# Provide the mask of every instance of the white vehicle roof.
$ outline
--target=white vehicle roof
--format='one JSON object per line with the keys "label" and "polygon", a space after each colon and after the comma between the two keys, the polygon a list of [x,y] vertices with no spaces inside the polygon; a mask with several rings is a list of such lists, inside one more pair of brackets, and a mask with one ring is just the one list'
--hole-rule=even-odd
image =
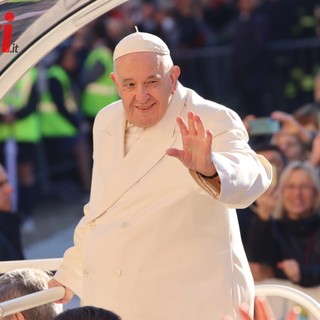
{"label": "white vehicle roof", "polygon": [[[0,100],[20,77],[30,68],[38,62],[48,53],[78,30],[98,17],[128,0],[19,0],[0,0],[0,91]],[[8,32],[11,24],[12,31],[12,37],[10,41],[10,52],[3,52],[3,45],[5,38],[8,40]],[[14,15],[12,22],[6,20],[12,19],[12,14]],[[8,12],[12,13],[8,16]]]}

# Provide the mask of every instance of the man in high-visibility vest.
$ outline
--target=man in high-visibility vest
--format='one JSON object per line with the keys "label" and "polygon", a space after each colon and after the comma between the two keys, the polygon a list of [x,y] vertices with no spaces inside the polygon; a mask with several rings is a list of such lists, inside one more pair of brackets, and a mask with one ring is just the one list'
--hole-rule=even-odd
{"label": "man in high-visibility vest", "polygon": [[110,103],[119,99],[116,89],[109,75],[113,70],[112,51],[104,45],[99,45],[92,49],[84,63],[84,72],[82,76],[82,82],[85,86],[82,95],[82,109],[85,116],[92,121],[98,112],[98,111]]}
{"label": "man in high-visibility vest", "polygon": [[92,27],[92,31],[90,35],[93,37],[92,48],[89,52],[84,62],[80,76],[81,94],[81,109],[90,127],[89,134],[89,141],[91,146],[92,138],[92,128],[95,116],[102,108],[119,99],[119,96],[115,86],[110,77],[110,74],[113,70],[113,57],[112,52],[106,43],[104,34],[99,28],[100,24],[98,23]]}
{"label": "man in high-visibility vest", "polygon": [[36,83],[37,83],[38,72],[36,68],[32,68],[24,74],[24,75],[0,102],[0,138],[1,162],[9,166],[13,160],[6,160],[5,147],[8,141],[16,142],[18,148],[17,159],[18,193],[18,208],[24,216],[24,231],[32,231],[34,226],[32,215],[34,209],[36,193],[35,188],[36,181],[35,168],[37,164],[37,148],[41,138],[40,128],[38,120],[37,109],[38,100],[39,96]]}
{"label": "man in high-visibility vest", "polygon": [[84,192],[89,192],[91,175],[90,168],[89,154],[86,145],[87,141],[83,138],[82,129],[82,120],[81,113],[78,107],[73,89],[72,80],[73,75],[78,66],[76,57],[76,53],[73,48],[65,48],[59,55],[55,64],[50,67],[47,71],[47,89],[41,95],[41,100],[39,109],[41,129],[43,140],[43,144],[49,160],[62,163],[69,160],[75,160],[78,170],[82,186]]}

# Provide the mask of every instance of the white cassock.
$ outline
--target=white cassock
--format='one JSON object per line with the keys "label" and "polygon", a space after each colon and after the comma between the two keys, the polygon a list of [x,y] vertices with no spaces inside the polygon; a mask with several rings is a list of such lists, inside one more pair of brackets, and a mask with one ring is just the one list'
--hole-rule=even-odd
{"label": "white cassock", "polygon": [[[241,241],[235,208],[247,207],[266,190],[271,180],[271,165],[262,157],[257,155],[247,144],[248,136],[241,120],[233,111],[216,103],[205,100],[192,91],[179,84],[177,91],[173,96],[166,114],[157,125],[145,129],[131,151],[125,156],[124,146],[126,121],[121,100],[108,106],[97,115],[94,127],[94,162],[92,187],[90,200],[84,209],[84,214],[75,231],[75,245],[65,252],[63,263],[54,277],[80,296],[84,305],[94,305],[111,310],[119,314],[124,320],[218,320],[227,314],[235,317],[239,304],[245,302],[252,306],[254,293],[253,281]],[[213,131],[212,159],[221,179],[221,193],[207,185],[196,173],[185,168],[179,160],[166,155],[166,150],[171,147],[182,148],[181,135],[175,118],[179,115],[186,119],[189,110],[201,116],[207,129]]]}

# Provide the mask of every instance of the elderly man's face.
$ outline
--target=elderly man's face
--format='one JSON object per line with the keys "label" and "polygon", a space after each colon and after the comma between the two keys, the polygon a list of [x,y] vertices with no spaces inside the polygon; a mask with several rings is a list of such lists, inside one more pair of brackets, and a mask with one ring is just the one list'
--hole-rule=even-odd
{"label": "elderly man's face", "polygon": [[126,115],[128,121],[138,127],[151,127],[160,121],[163,117],[167,110],[171,95],[175,91],[180,71],[179,67],[175,66],[168,66],[164,61],[164,57],[154,53],[142,52],[130,54],[123,56],[116,60],[115,66],[115,70],[111,77],[116,85],[124,106]]}

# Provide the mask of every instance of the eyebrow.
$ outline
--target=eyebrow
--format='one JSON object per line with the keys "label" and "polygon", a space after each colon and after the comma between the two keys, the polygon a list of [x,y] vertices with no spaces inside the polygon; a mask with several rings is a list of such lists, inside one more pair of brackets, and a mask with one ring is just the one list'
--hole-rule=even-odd
{"label": "eyebrow", "polygon": [[[149,80],[151,79],[155,79],[159,80],[161,77],[161,75],[159,74],[153,74],[155,75],[151,75],[147,77],[144,81],[144,82]],[[126,78],[122,80],[122,83],[133,81],[131,82],[137,82],[132,78]]]}

